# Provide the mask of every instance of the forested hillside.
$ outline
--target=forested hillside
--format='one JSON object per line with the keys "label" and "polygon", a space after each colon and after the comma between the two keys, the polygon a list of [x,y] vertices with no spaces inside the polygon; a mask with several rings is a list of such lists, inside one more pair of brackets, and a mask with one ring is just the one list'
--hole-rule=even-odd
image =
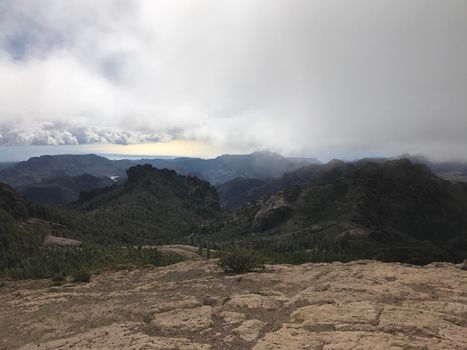
{"label": "forested hillside", "polygon": [[226,239],[238,239],[249,242],[255,247],[278,252],[302,252],[302,259],[342,259],[369,258],[420,263],[438,260],[462,260],[467,254],[467,185],[449,182],[437,177],[425,166],[412,164],[406,159],[381,164],[369,163],[359,166],[351,164],[338,164],[310,177],[306,184],[290,186],[259,201],[253,202],[232,216],[231,221],[220,235]]}
{"label": "forested hillside", "polygon": [[175,171],[164,169],[156,169],[149,165],[139,165],[128,169],[128,179],[124,184],[97,190],[82,194],[79,201],[74,205],[74,209],[78,211],[79,215],[85,215],[87,221],[93,223],[92,227],[86,228],[87,232],[83,232],[83,236],[92,239],[92,235],[97,235],[100,242],[115,241],[131,244],[154,244],[180,241],[190,234],[215,231],[217,221],[221,211],[216,191],[206,182],[194,177],[177,175]]}
{"label": "forested hillside", "polygon": [[[69,275],[75,275],[86,276],[87,272],[108,266],[112,266],[120,264],[143,264],[162,265],[181,260],[178,256],[162,254],[155,248],[147,247],[142,249],[141,242],[134,242],[134,245],[128,245],[113,234],[121,224],[117,221],[103,229],[95,220],[95,218],[87,213],[63,208],[46,208],[40,205],[34,204],[24,198],[13,188],[4,184],[0,184],[0,274],[15,278],[39,278],[54,277],[58,282],[62,281]],[[56,236],[74,238],[84,238],[83,244],[76,246],[63,246],[49,245],[55,240],[46,240],[51,236]]]}

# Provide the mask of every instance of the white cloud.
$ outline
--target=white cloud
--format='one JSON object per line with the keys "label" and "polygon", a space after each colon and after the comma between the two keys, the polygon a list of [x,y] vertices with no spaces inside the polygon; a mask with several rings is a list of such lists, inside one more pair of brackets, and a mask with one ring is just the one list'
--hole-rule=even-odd
{"label": "white cloud", "polygon": [[39,126],[31,127],[27,125],[19,123],[10,123],[8,124],[0,125],[0,145],[68,145],[91,144],[99,144],[108,143],[122,145],[145,143],[151,143],[168,140],[155,134],[138,131],[127,131],[119,129],[82,125],[44,123]]}
{"label": "white cloud", "polygon": [[129,1],[53,0],[3,0],[0,4],[0,144],[138,143],[175,138],[206,141],[235,150],[254,148],[267,148],[284,152],[311,153],[326,149],[397,153],[408,151],[456,157],[464,156],[467,130],[467,3],[462,0],[326,0],[297,0],[292,3],[286,0],[193,1],[187,0]]}

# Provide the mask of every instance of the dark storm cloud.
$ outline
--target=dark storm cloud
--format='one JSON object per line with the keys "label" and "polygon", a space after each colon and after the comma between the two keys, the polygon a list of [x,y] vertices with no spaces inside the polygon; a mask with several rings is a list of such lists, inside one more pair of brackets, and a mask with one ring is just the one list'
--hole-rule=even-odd
{"label": "dark storm cloud", "polygon": [[[45,1],[0,1],[0,118],[2,143],[39,143],[56,144],[101,142],[135,143],[174,138],[208,141],[235,150],[265,148],[292,153],[311,154],[325,150],[361,152],[401,153],[405,151],[454,158],[465,157],[467,126],[467,3],[463,0],[295,0],[190,1],[186,0],[148,1]],[[56,128],[61,122],[67,128]]]}

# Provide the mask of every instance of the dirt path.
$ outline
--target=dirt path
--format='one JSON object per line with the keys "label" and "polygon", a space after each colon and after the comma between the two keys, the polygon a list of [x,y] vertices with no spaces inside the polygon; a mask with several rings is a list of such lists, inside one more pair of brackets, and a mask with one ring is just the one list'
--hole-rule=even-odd
{"label": "dirt path", "polygon": [[68,284],[57,287],[50,286],[50,281],[6,281],[0,289],[0,349],[240,349],[270,350],[281,349],[349,350],[354,349],[430,349],[467,350],[467,272],[451,264],[435,264],[423,267],[367,261],[344,264],[307,264],[299,266],[269,265],[264,272],[239,275],[228,275],[222,272],[212,260],[192,260],[166,267],[107,271],[93,277],[91,282],[86,284]]}

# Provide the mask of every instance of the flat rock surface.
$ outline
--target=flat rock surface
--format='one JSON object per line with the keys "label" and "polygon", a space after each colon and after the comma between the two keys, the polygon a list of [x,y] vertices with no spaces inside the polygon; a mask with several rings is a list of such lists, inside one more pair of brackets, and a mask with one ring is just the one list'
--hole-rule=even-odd
{"label": "flat rock surface", "polygon": [[29,281],[0,281],[0,349],[254,349],[258,350],[289,349],[344,350],[359,349],[430,349],[467,350],[467,272],[456,265],[439,263],[422,267],[366,261],[347,263],[288,265],[268,266],[263,272],[232,275],[223,273],[212,260],[193,260],[159,268],[128,268],[117,270],[107,270],[93,276],[91,283],[54,286],[49,280]]}

